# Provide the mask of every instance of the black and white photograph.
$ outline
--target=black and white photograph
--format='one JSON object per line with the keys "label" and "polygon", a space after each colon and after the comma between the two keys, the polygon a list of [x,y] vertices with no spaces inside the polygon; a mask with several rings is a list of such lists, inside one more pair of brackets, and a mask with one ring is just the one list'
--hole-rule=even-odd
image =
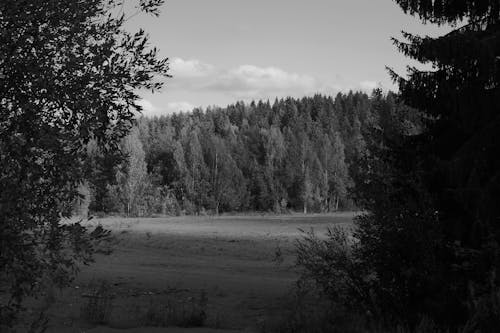
{"label": "black and white photograph", "polygon": [[0,333],[500,333],[500,0],[0,0]]}

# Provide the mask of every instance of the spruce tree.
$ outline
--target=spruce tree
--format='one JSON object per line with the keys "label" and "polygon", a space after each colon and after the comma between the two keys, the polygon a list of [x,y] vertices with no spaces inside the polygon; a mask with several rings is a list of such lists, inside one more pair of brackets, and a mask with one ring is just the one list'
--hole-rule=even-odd
{"label": "spruce tree", "polygon": [[[441,25],[448,24],[455,28],[449,33],[437,38],[417,36],[403,31],[404,41],[394,40],[395,45],[404,55],[429,66],[430,70],[420,70],[411,66],[405,79],[391,70],[391,75],[399,85],[402,99],[406,104],[421,111],[425,125],[421,133],[405,133],[399,143],[389,144],[390,152],[384,155],[395,179],[384,182],[394,196],[386,202],[385,212],[380,209],[373,214],[375,221],[396,211],[403,218],[398,222],[396,214],[384,227],[380,223],[377,233],[383,243],[384,238],[395,236],[421,252],[405,249],[397,255],[406,269],[393,269],[387,259],[397,256],[382,257],[384,250],[396,250],[397,246],[391,248],[382,243],[371,243],[372,249],[379,251],[381,261],[377,268],[380,280],[385,275],[396,277],[401,286],[398,297],[390,290],[390,298],[404,299],[410,310],[429,316],[445,325],[456,325],[468,318],[478,325],[474,328],[486,332],[493,321],[498,321],[498,313],[494,314],[494,300],[499,291],[500,227],[500,157],[500,138],[497,133],[500,126],[500,4],[499,0],[427,1],[395,0],[405,13],[419,17],[423,22]],[[365,222],[364,240],[373,239],[367,232],[369,228]],[[405,290],[402,285],[413,287]]]}

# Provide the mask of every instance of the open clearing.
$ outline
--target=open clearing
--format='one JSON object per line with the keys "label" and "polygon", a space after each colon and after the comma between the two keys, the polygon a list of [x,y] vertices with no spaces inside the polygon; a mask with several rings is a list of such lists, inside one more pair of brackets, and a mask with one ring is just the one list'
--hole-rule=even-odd
{"label": "open clearing", "polygon": [[[348,226],[352,225],[353,212],[323,215],[247,216],[147,218],[104,218],[87,222],[94,224],[99,223],[111,230],[114,237],[112,254],[98,255],[94,264],[83,268],[77,279],[70,288],[56,294],[56,302],[50,309],[51,321],[49,332],[212,332],[254,331],[267,316],[280,313],[287,301],[287,297],[297,278],[297,273],[293,266],[294,262],[293,251],[295,240],[301,236],[299,229],[308,230],[313,228],[319,235],[332,225]],[[150,315],[174,304],[193,304],[202,299],[207,299],[205,327],[185,329],[165,328],[156,329],[145,327],[156,323]],[[100,326],[85,319],[81,311],[89,301],[88,295],[93,286],[99,285],[103,280],[106,284],[106,293],[112,296],[106,323]]]}

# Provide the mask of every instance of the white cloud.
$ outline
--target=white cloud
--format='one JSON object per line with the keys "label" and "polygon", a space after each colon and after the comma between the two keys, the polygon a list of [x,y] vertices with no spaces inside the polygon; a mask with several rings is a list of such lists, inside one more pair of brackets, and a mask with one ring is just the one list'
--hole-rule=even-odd
{"label": "white cloud", "polygon": [[167,104],[166,113],[169,114],[178,112],[183,111],[190,111],[194,109],[194,105],[193,105],[188,102],[183,101],[179,102],[171,102]]}
{"label": "white cloud", "polygon": [[166,114],[181,111],[188,111],[194,108],[192,104],[183,100],[187,95],[189,99],[200,101],[201,96],[211,104],[217,99],[228,101],[242,100],[247,101],[261,99],[271,99],[289,96],[296,97],[309,96],[316,93],[331,95],[351,90],[356,91],[363,91],[369,93],[381,84],[375,81],[367,80],[359,82],[349,82],[337,76],[330,81],[322,81],[310,75],[292,72],[273,66],[262,67],[248,64],[230,68],[224,68],[209,64],[197,59],[191,59],[173,58],[170,65],[173,78],[167,82],[166,91],[178,96],[181,101],[172,102],[162,106],[161,110],[153,106],[145,105],[145,113],[156,114],[162,113]]}
{"label": "white cloud", "polygon": [[138,101],[137,104],[143,108],[143,109],[142,113],[145,115],[152,115],[158,112],[159,111],[157,107],[152,104],[149,100],[145,99],[142,99]]}
{"label": "white cloud", "polygon": [[217,81],[213,81],[208,87],[218,90],[223,90],[233,94],[239,97],[262,97],[267,95],[308,94],[317,91],[319,88],[317,81],[311,76],[287,72],[279,68],[273,67],[261,67],[250,65],[243,65],[222,74]]}
{"label": "white cloud", "polygon": [[380,84],[375,81],[370,81],[366,80],[359,83],[359,87],[362,88],[360,89],[366,92],[370,92],[371,93],[374,89],[378,87],[379,85]]}
{"label": "white cloud", "polygon": [[311,76],[289,72],[277,67],[261,67],[253,65],[243,65],[233,68],[218,68],[214,65],[208,64],[196,59],[185,60],[180,58],[174,58],[170,65],[173,78],[167,85],[172,89],[176,90],[193,92],[220,93],[231,96],[231,98],[238,99],[271,98],[278,96],[301,96],[321,91],[324,86]]}
{"label": "white cloud", "polygon": [[166,115],[182,111],[190,111],[195,108],[191,103],[184,101],[167,103],[165,106],[159,107],[155,105],[150,101],[146,99],[142,99],[137,103],[143,108],[142,115],[151,117],[156,116]]}
{"label": "white cloud", "polygon": [[207,64],[195,59],[186,60],[179,58],[173,58],[170,64],[171,75],[172,74],[174,78],[181,78],[179,79],[188,78],[205,77],[213,73],[214,69],[214,65]]}

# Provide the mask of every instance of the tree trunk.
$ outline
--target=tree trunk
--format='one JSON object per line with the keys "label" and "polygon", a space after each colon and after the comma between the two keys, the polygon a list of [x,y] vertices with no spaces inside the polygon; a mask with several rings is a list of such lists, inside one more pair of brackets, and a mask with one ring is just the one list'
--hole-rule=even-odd
{"label": "tree trunk", "polygon": [[216,215],[219,215],[219,197],[218,178],[218,158],[217,149],[215,152],[215,163],[213,185],[213,192],[215,203],[215,211]]}
{"label": "tree trunk", "polygon": [[329,191],[329,186],[328,182],[329,182],[328,176],[328,172],[329,171],[325,170],[324,175],[324,184],[325,188],[324,197],[325,198],[324,203],[322,208],[323,212],[327,212],[330,210],[330,206]]}

